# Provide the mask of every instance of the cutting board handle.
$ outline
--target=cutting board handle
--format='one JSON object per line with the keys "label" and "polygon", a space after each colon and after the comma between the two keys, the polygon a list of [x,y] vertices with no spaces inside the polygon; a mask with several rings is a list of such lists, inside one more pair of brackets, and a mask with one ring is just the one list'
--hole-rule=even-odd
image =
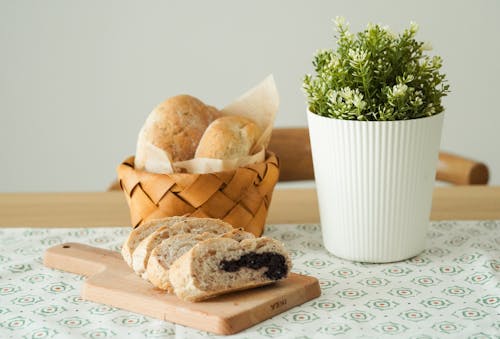
{"label": "cutting board handle", "polygon": [[117,267],[123,264],[123,260],[118,252],[97,248],[77,243],[65,243],[50,248],[45,251],[44,260],[44,265],[51,268],[87,276],[91,276],[104,270],[113,270],[113,267]]}

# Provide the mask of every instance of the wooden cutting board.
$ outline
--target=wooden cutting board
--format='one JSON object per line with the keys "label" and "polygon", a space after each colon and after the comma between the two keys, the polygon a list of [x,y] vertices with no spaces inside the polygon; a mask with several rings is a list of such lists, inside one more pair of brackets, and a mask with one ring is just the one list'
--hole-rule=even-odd
{"label": "wooden cutting board", "polygon": [[202,330],[224,335],[236,333],[314,298],[321,294],[317,278],[292,273],[288,278],[275,284],[245,291],[236,292],[197,303],[185,302],[172,295],[153,287],[149,282],[142,279],[133,272],[118,253],[77,243],[67,243],[49,248],[45,253],[44,266],[87,276],[81,294],[83,299],[124,309],[134,312]]}

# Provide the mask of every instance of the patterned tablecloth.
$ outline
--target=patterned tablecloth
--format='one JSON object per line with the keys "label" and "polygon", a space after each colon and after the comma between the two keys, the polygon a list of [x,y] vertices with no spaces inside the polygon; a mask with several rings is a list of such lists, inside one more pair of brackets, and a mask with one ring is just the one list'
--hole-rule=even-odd
{"label": "patterned tablecloth", "polygon": [[[286,312],[233,336],[237,338],[310,338],[336,337],[363,338],[387,337],[422,338],[500,338],[500,221],[451,222],[433,222],[428,233],[428,247],[424,253],[408,261],[386,264],[365,264],[346,261],[329,254],[322,246],[320,227],[316,225],[269,225],[265,234],[283,241],[292,254],[295,272],[312,275],[320,280],[322,296]],[[183,338],[217,337],[207,333],[110,307],[82,300],[79,296],[83,277],[46,268],[42,264],[42,255],[46,248],[63,242],[74,241],[110,249],[118,250],[129,228],[109,228],[49,229],[0,229],[0,338],[69,338],[74,337],[101,338],[105,337],[128,338],[164,337]]]}

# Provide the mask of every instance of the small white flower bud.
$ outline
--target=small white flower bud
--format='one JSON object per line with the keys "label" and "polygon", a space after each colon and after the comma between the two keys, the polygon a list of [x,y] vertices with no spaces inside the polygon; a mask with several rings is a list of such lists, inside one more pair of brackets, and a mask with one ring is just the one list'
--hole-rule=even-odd
{"label": "small white flower bud", "polygon": [[422,50],[420,51],[431,51],[433,48],[430,42],[426,41],[428,42],[424,42],[420,49]]}

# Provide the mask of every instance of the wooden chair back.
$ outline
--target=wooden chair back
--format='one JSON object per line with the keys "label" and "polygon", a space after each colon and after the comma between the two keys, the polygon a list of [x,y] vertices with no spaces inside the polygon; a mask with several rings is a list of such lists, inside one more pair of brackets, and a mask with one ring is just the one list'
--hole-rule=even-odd
{"label": "wooden chair back", "polygon": [[[280,181],[314,180],[314,175],[308,128],[274,128],[270,143],[269,149],[278,155],[280,162]],[[437,180],[457,185],[487,185],[489,178],[489,174],[488,167],[483,163],[456,155],[444,152],[440,152],[436,175]]]}
{"label": "wooden chair back", "polygon": [[[270,142],[269,149],[278,155],[280,163],[280,176],[279,181],[284,182],[307,180],[314,180],[314,175],[312,157],[308,128],[274,128]],[[440,152],[436,175],[437,180],[456,185],[487,185],[489,178],[489,174],[488,167],[483,163],[471,159],[448,153]],[[107,190],[120,190],[119,183],[115,180]]]}

